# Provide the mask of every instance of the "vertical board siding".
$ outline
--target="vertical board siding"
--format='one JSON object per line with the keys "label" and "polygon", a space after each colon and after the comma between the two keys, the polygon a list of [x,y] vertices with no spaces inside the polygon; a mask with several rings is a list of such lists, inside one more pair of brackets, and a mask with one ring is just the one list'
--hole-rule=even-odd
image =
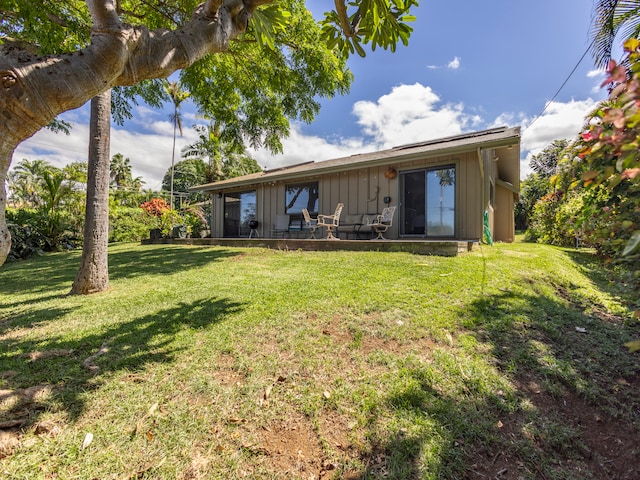
{"label": "vertical board siding", "polygon": [[[338,202],[344,202],[343,216],[347,214],[378,214],[387,206],[397,206],[392,227],[387,234],[388,238],[398,238],[399,233],[400,205],[399,176],[402,171],[441,166],[454,165],[456,169],[456,215],[455,220],[456,238],[465,239],[479,239],[482,235],[482,215],[488,200],[489,177],[496,175],[493,149],[482,150],[481,159],[485,172],[483,183],[477,149],[454,155],[447,155],[431,158],[417,159],[401,163],[366,167],[321,175],[305,175],[295,179],[272,181],[245,187],[240,191],[255,190],[257,202],[257,217],[261,225],[260,232],[261,236],[268,238],[276,215],[285,213],[285,185],[303,182],[319,181],[319,200],[318,209],[320,214],[332,214]],[[224,202],[214,192],[212,209],[213,217],[212,236],[222,237],[224,220]],[[399,173],[394,179],[385,178],[385,172],[390,165]],[[389,205],[384,203],[384,197],[391,197]],[[507,211],[509,206],[505,205]]]}

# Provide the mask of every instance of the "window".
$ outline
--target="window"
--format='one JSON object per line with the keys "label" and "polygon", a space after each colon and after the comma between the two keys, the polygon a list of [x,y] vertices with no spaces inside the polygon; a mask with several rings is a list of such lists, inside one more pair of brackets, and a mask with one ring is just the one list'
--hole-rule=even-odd
{"label": "window", "polygon": [[318,214],[318,209],[319,189],[318,182],[312,182],[308,183],[287,185],[285,187],[285,214],[301,214],[304,207],[312,214]]}

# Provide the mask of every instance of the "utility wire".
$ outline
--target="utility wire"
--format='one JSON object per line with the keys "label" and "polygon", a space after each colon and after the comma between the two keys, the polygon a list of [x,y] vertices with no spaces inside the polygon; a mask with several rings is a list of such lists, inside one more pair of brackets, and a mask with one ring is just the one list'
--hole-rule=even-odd
{"label": "utility wire", "polygon": [[595,41],[595,38],[589,45],[584,52],[578,61],[562,84],[551,99],[547,102],[543,108],[534,118],[529,125],[525,127],[522,131],[523,132],[530,128],[536,120],[540,118],[550,105],[553,102],[564,87],[575,72],[584,59],[587,54],[590,50],[592,46]]}

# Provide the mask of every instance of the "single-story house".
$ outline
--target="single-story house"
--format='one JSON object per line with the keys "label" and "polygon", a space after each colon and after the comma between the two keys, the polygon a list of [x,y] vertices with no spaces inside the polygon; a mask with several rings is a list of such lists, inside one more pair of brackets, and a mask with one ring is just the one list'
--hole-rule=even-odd
{"label": "single-story house", "polygon": [[311,161],[194,187],[192,190],[208,192],[212,196],[211,236],[215,238],[272,237],[278,232],[273,228],[276,220],[288,215],[290,231],[302,231],[304,224],[302,209],[306,208],[312,217],[322,214],[332,214],[338,203],[344,203],[341,222],[359,215],[380,213],[386,206],[396,206],[392,226],[384,235],[389,239],[478,241],[483,238],[484,212],[488,212],[489,227],[494,240],[508,242],[514,241],[514,203],[518,200],[520,169],[520,127],[502,127],[400,146],[386,150],[317,162]]}

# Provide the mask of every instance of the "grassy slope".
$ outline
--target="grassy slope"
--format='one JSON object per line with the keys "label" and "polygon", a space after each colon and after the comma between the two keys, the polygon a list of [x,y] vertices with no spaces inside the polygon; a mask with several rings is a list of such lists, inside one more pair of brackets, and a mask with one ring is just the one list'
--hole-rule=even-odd
{"label": "grassy slope", "polygon": [[[628,321],[621,292],[607,283],[588,252],[525,244],[491,246],[453,259],[397,253],[295,252],[243,249],[118,245],[110,250],[111,291],[88,297],[67,297],[78,262],[78,253],[57,254],[0,268],[0,423],[7,425],[0,433],[0,475],[4,478],[350,478],[486,478],[508,474],[510,478],[622,478],[638,466],[637,445],[615,455],[600,447],[612,428],[622,443],[638,434],[639,360],[621,345],[640,334],[636,322]],[[88,431],[94,440],[84,451],[81,447]]]}

